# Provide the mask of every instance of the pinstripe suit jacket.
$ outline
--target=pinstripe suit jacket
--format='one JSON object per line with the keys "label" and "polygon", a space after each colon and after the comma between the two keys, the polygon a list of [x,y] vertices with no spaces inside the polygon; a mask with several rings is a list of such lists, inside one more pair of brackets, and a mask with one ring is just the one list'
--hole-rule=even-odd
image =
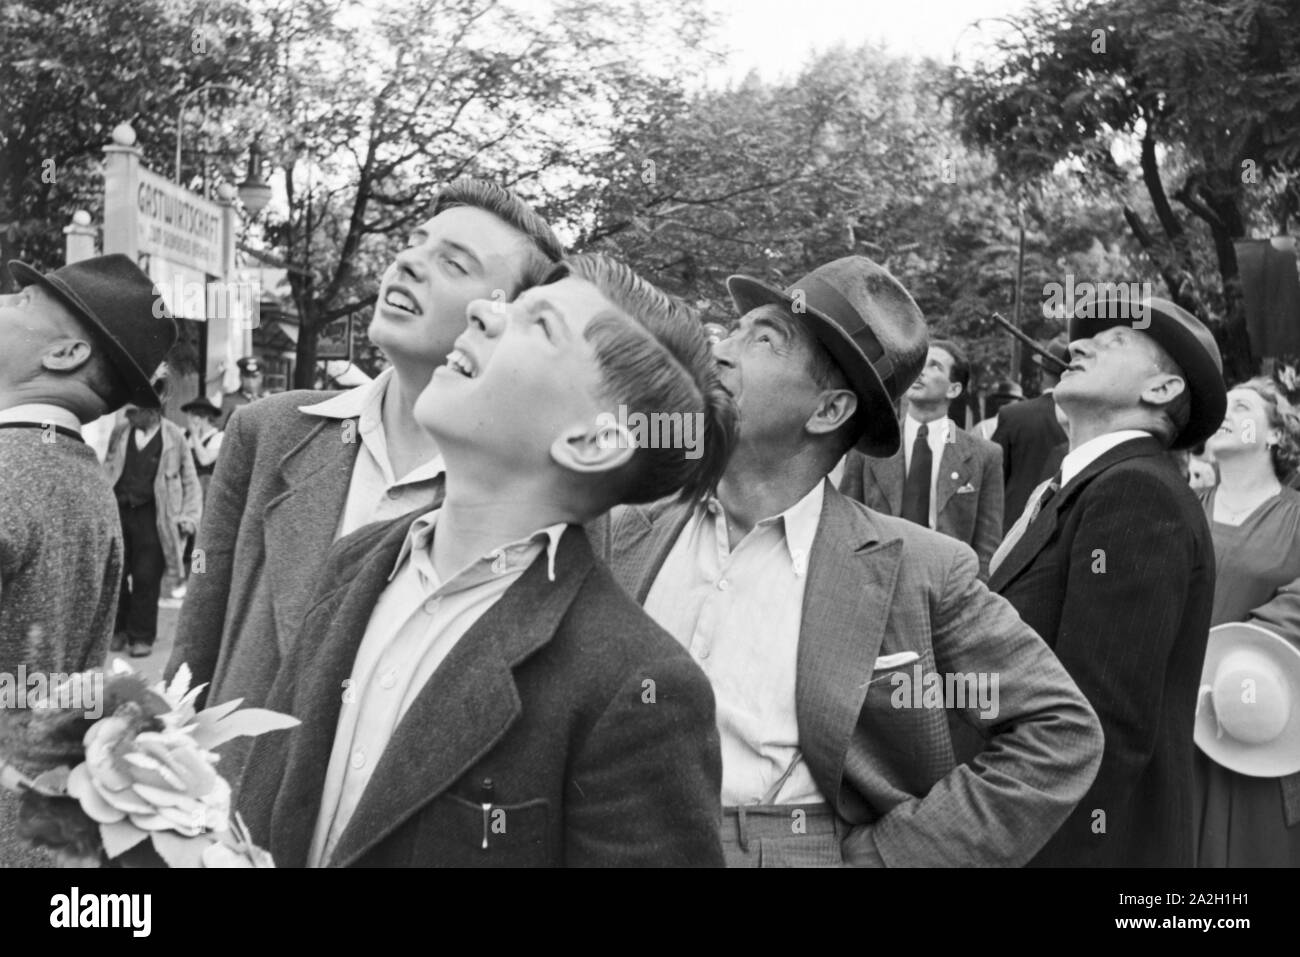
{"label": "pinstripe suit jacket", "polygon": [[1082,866],[1193,866],[1193,722],[1214,594],[1215,558],[1207,522],[1196,497],[1158,441],[1153,438],[1126,441],[1100,456],[1056,494],[992,576],[990,587],[1007,598],[1053,649],[1100,715],[1106,742],[1101,768],[1090,791],[1034,864]]}
{"label": "pinstripe suit jacket", "polygon": [[[821,792],[852,829],[842,844],[845,861],[871,860],[873,848],[888,866],[1020,866],[1037,851],[1071,811],[1094,777],[1102,745],[1096,715],[1042,640],[978,580],[976,557],[967,546],[910,522],[876,513],[828,487],[808,568],[797,659],[796,700],[801,749]],[[686,505],[661,503],[614,511],[600,546],[619,582],[641,603],[690,514]],[[899,693],[918,677],[937,673],[997,675],[998,713],[981,715],[974,701],[961,709],[915,707],[913,698]],[[954,711],[989,739],[989,747],[968,764],[957,764],[948,721]],[[913,662],[878,668],[881,656],[915,654]]]}

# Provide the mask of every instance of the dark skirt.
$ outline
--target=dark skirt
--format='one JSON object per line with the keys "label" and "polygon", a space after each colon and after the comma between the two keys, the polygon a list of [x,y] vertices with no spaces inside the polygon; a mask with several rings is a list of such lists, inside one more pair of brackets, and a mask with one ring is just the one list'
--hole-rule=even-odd
{"label": "dark skirt", "polygon": [[1229,770],[1214,762],[1198,749],[1196,753],[1196,818],[1198,825],[1197,867],[1300,867],[1300,819],[1288,827],[1281,779],[1248,777]]}

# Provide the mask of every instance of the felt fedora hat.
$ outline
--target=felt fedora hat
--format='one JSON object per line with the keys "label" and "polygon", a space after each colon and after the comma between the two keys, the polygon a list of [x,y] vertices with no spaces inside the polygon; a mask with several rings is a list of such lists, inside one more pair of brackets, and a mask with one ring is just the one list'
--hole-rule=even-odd
{"label": "felt fedora hat", "polygon": [[1196,711],[1194,742],[1210,759],[1234,772],[1253,777],[1280,777],[1300,771],[1300,647],[1261,626],[1247,622],[1222,624],[1210,630]]}
{"label": "felt fedora hat", "polygon": [[152,383],[153,376],[177,338],[177,326],[148,276],[126,255],[113,254],[83,260],[44,274],[21,262],[11,260],[8,265],[14,277],[22,286],[39,285],[56,297],[84,323],[126,386],[126,394],[121,396],[119,405],[128,401],[143,407],[158,407],[159,400]]}
{"label": "felt fedora hat", "polygon": [[1070,341],[1094,336],[1111,327],[1125,325],[1150,336],[1176,362],[1183,373],[1190,396],[1191,413],[1188,421],[1170,446],[1176,450],[1192,448],[1211,436],[1222,423],[1227,407],[1226,388],[1220,351],[1211,331],[1194,316],[1174,303],[1160,298],[1146,297],[1135,303],[1122,298],[1111,298],[1083,304],[1069,324]]}
{"label": "felt fedora hat", "polygon": [[221,415],[221,409],[206,397],[201,396],[182,405],[180,411],[185,414],[193,413],[203,415],[213,419],[218,419]]}
{"label": "felt fedora hat", "polygon": [[739,275],[729,277],[726,285],[741,315],[766,304],[780,305],[805,325],[840,367],[860,401],[857,416],[863,431],[856,448],[865,454],[885,458],[898,451],[902,437],[893,405],[916,379],[924,365],[929,344],[926,324],[920,309],[902,285],[885,268],[865,257],[852,255],[818,267],[783,291],[759,280]]}

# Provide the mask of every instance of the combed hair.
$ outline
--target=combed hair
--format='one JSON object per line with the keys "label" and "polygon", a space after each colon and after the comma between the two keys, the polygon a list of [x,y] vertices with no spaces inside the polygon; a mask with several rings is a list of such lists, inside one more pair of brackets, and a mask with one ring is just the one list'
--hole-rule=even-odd
{"label": "combed hair", "polygon": [[511,190],[486,180],[467,177],[452,181],[440,191],[435,199],[431,215],[436,216],[448,209],[462,206],[481,209],[493,215],[526,236],[531,242],[534,252],[525,265],[519,288],[511,291],[512,296],[528,288],[544,282],[556,264],[563,259],[565,252],[563,245],[545,220],[527,203]]}
{"label": "combed hair", "polygon": [[961,385],[963,399],[968,393],[970,374],[970,364],[964,350],[955,341],[940,339],[932,339],[929,343],[931,347],[941,349],[952,357],[952,368],[949,381],[955,382]]}
{"label": "combed hair", "polygon": [[1271,449],[1271,461],[1276,476],[1284,482],[1300,463],[1300,415],[1273,379],[1266,376],[1259,376],[1242,383],[1239,388],[1252,390],[1262,399],[1266,410],[1269,426],[1278,430],[1280,435],[1278,444]]}
{"label": "combed hair", "polygon": [[602,396],[611,403],[625,405],[629,413],[702,416],[699,458],[687,458],[682,448],[638,447],[618,475],[617,502],[630,504],[651,502],[677,493],[685,500],[696,500],[715,489],[733,449],[737,434],[737,414],[733,399],[723,390],[703,326],[688,305],[660,291],[625,265],[597,253],[572,257],[551,273],[548,282],[571,276],[592,283],[623,315],[604,316],[588,324],[583,337],[591,344],[601,371]]}

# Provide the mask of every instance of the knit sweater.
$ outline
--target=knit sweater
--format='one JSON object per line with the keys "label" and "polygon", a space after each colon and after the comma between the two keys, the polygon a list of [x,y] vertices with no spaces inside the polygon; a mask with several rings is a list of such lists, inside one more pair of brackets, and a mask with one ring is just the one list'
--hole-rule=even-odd
{"label": "knit sweater", "polygon": [[[74,672],[102,666],[113,629],[122,571],[122,538],[114,495],[93,451],[77,438],[38,427],[0,427],[0,670],[16,677],[19,664],[28,672]],[[48,866],[48,856],[23,846],[14,833],[17,796],[0,791],[0,866]]]}
{"label": "knit sweater", "polygon": [[15,672],[20,663],[29,671],[74,672],[101,665],[112,634],[122,571],[122,540],[115,498],[93,451],[80,440],[37,427],[0,428],[0,672]]}

